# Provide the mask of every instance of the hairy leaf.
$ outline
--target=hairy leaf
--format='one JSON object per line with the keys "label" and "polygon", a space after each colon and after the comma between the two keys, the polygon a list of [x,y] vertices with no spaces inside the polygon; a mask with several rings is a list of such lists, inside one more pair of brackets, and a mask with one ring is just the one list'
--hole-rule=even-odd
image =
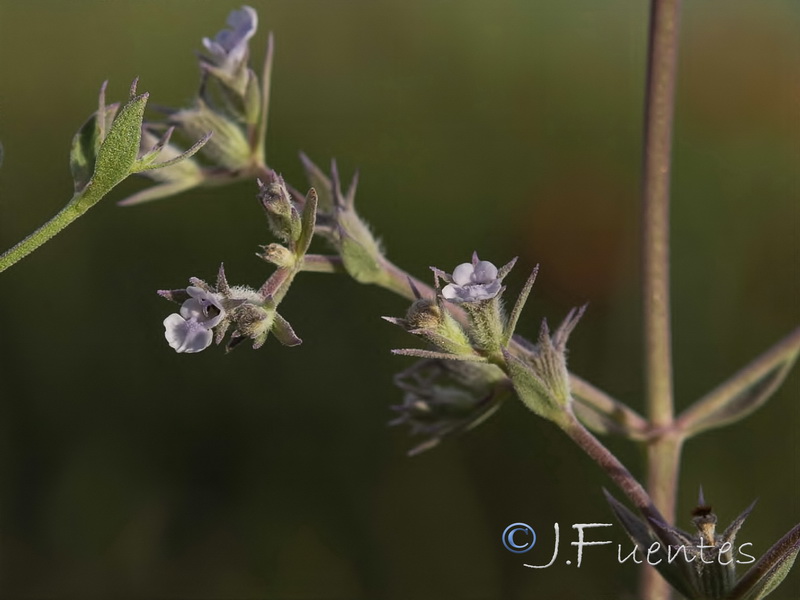
{"label": "hairy leaf", "polygon": [[690,436],[706,430],[723,426],[740,420],[762,406],[780,386],[792,367],[800,350],[800,329],[797,329],[774,347],[686,410],[678,419],[678,426]]}
{"label": "hairy leaf", "polygon": [[741,578],[728,597],[728,600],[760,600],[768,596],[783,581],[790,571],[800,550],[800,523],[782,538],[752,567]]}

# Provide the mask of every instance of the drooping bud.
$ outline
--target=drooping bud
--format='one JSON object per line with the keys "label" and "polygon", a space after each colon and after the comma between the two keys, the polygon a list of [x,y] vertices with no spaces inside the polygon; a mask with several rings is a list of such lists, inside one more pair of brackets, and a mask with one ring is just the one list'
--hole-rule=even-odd
{"label": "drooping bud", "polygon": [[395,377],[395,383],[404,393],[403,403],[391,408],[400,414],[389,425],[409,424],[412,435],[424,435],[427,439],[410,451],[408,455],[415,455],[437,445],[444,437],[469,430],[485,420],[499,408],[507,390],[503,383],[505,379],[500,369],[491,365],[425,359],[417,362],[410,368]]}

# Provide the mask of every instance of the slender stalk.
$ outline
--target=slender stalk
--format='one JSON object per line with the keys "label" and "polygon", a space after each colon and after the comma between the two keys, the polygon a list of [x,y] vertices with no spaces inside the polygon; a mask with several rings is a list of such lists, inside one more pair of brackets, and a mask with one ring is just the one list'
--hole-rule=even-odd
{"label": "slender stalk", "polygon": [[[645,368],[647,384],[647,413],[654,428],[669,428],[674,421],[669,278],[669,190],[678,47],[680,0],[651,0],[646,96],[642,192],[643,210],[642,236]],[[674,522],[680,443],[673,438],[663,437],[648,445],[648,470],[647,485],[650,496],[669,522]],[[667,600],[670,596],[669,586],[651,569],[644,569],[639,595],[648,600]]]}
{"label": "slender stalk", "polygon": [[588,454],[617,485],[643,515],[663,521],[663,517],[653,502],[649,494],[622,463],[592,434],[580,423],[570,411],[568,422],[559,425],[572,440]]}
{"label": "slender stalk", "polygon": [[626,424],[628,431],[642,438],[648,437],[650,427],[649,422],[636,412],[625,404],[615,399],[603,391],[595,387],[577,375],[570,373],[570,388],[575,401],[593,407],[603,414],[614,415],[617,419]]}
{"label": "slender stalk", "polygon": [[0,272],[5,270],[35,250],[56,235],[86,211],[75,204],[73,199],[52,218],[32,233],[0,256]]}
{"label": "slender stalk", "polygon": [[[646,436],[649,429],[649,423],[635,411],[587,381],[570,372],[570,385],[574,394],[580,398],[579,402],[594,408],[600,413],[623,417],[624,422],[636,432]],[[411,301],[416,298],[415,290],[424,297],[434,298],[436,292],[431,286],[412,276],[402,269],[385,258],[381,266],[386,276],[384,282],[377,284]],[[302,269],[303,271],[323,273],[337,273],[344,272],[341,258],[337,256],[315,255],[306,255]],[[467,315],[458,306],[450,306],[453,316],[463,322]],[[518,347],[517,343],[512,339],[512,347]]]}
{"label": "slender stalk", "polygon": [[306,272],[329,273],[341,273],[346,274],[346,270],[343,265],[343,260],[338,256],[316,255],[306,254],[303,258],[301,270]]}

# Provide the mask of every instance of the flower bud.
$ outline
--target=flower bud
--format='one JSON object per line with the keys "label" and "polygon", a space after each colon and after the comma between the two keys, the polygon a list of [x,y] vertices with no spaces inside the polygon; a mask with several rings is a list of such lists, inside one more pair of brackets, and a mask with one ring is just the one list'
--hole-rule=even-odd
{"label": "flower bud", "polygon": [[257,255],[264,260],[280,268],[293,268],[296,263],[295,255],[287,248],[279,244],[274,243],[262,247],[263,249],[263,253]]}
{"label": "flower bud", "polygon": [[259,180],[259,192],[258,196],[265,210],[272,233],[285,242],[293,242],[299,239],[302,232],[302,223],[301,218],[291,199],[283,178],[278,175],[274,175],[271,181],[265,184]]}
{"label": "flower bud", "polygon": [[401,327],[410,333],[420,336],[438,348],[452,355],[454,359],[460,357],[471,360],[475,359],[475,353],[470,339],[462,327],[445,306],[441,298],[432,299],[418,298],[412,304],[407,313],[405,319],[382,317],[386,320]]}
{"label": "flower bud", "polygon": [[544,418],[559,423],[565,419],[572,400],[570,390],[569,375],[566,364],[566,345],[570,334],[579,321],[585,310],[585,306],[579,309],[572,309],[552,337],[546,321],[542,322],[538,343],[522,356],[518,356],[504,349],[503,354],[509,376],[520,399],[534,412]]}
{"label": "flower bud", "polygon": [[434,300],[425,298],[414,301],[408,311],[406,317],[406,321],[410,329],[434,329],[438,328],[442,320],[442,312]]}
{"label": "flower bud", "polygon": [[268,311],[261,307],[253,304],[245,303],[233,311],[231,318],[236,325],[237,336],[247,337],[252,339],[254,349],[261,347],[265,342],[274,319],[275,314],[274,310]]}
{"label": "flower bud", "polygon": [[178,126],[189,139],[196,139],[204,136],[209,132],[214,133],[202,149],[201,153],[214,164],[234,173],[249,167],[252,161],[252,152],[245,133],[239,125],[224,114],[212,109],[204,102],[198,99],[193,108],[179,110],[170,115],[170,122]]}

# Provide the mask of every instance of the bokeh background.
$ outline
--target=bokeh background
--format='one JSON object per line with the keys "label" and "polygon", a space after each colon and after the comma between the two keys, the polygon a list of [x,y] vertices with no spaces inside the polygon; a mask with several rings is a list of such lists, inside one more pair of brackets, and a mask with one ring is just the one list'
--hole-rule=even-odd
{"label": "bokeh background", "polygon": [[[306,343],[290,350],[271,340],[262,350],[177,355],[165,345],[161,320],[173,310],[154,290],[184,286],[189,276],[212,278],[223,260],[233,283],[260,285],[269,269],[252,254],[270,238],[250,181],[123,210],[113,204],[145,183],[130,180],[63,234],[0,278],[0,597],[135,597],[344,599],[634,598],[637,569],[617,563],[615,547],[589,548],[580,571],[566,565],[574,522],[612,522],[599,489],[610,482],[552,427],[511,402],[479,429],[410,460],[407,431],[387,428],[389,405],[401,401],[391,376],[411,363],[388,352],[413,341],[377,317],[404,314],[403,300],[342,278],[311,274],[297,280],[282,310]],[[533,335],[543,315],[556,322],[575,304],[591,304],[571,343],[571,369],[643,410],[637,219],[647,3],[633,0],[305,2],[252,2],[262,18],[252,57],[260,63],[269,29],[277,40],[268,160],[299,188],[305,186],[296,153],[301,149],[323,166],[335,155],[345,176],[360,168],[359,210],[382,236],[391,258],[419,277],[429,277],[428,265],[450,269],[474,251],[499,264],[519,254],[520,266],[507,281],[513,294],[535,262],[542,268],[520,329]],[[684,7],[675,143],[673,230],[674,345],[678,407],[684,407],[797,325],[800,318],[800,4],[792,0],[694,0]],[[6,154],[0,173],[0,245],[7,248],[61,208],[71,194],[68,155],[70,138],[95,107],[98,85],[108,78],[110,99],[123,99],[134,76],[156,105],[188,104],[197,85],[199,40],[218,31],[237,2],[1,1],[0,10],[0,135]],[[747,421],[694,439],[686,448],[678,507],[685,527],[700,484],[725,524],[757,496],[760,503],[740,535],[761,553],[800,519],[800,375],[796,370],[769,404]],[[540,533],[541,544],[522,558],[502,549],[499,533],[514,521],[530,522]],[[547,563],[554,521],[565,533],[559,562],[548,570],[531,571],[522,562]],[[608,444],[641,475],[641,456],[628,445],[612,438]],[[800,598],[800,573],[794,571],[773,599]],[[628,544],[616,526],[609,539]]]}

